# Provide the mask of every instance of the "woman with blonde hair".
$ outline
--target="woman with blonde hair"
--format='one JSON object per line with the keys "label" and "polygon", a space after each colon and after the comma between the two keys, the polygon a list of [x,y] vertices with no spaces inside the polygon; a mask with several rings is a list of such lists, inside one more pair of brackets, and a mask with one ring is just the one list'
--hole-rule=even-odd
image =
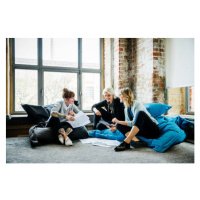
{"label": "woman with blonde hair", "polygon": [[[110,124],[111,123],[113,118],[118,118],[119,120],[123,120],[125,119],[124,112],[124,107],[123,103],[120,103],[120,99],[119,98],[115,96],[113,88],[109,87],[108,87],[104,89],[102,93],[104,96],[105,98],[106,99],[92,106],[92,110],[94,113],[94,125],[93,129],[103,130],[108,128],[108,126],[107,126],[102,123],[101,124],[102,119]],[[112,128],[111,126],[111,131],[116,131],[116,127],[114,125]]]}
{"label": "woman with blonde hair", "polygon": [[135,100],[134,99],[133,93],[130,88],[125,88],[120,90],[120,100],[121,104],[123,102],[125,106],[124,113],[125,111],[125,121],[122,121],[116,118],[113,119],[112,122],[117,124],[117,129],[126,136],[126,138],[120,145],[115,148],[115,151],[122,151],[130,148],[130,144],[134,147],[136,148],[141,147],[146,147],[148,143],[140,141],[137,137],[138,136],[143,136],[143,137],[151,139],[158,138],[159,134],[158,121],[151,116],[151,115],[146,109],[142,103]]}

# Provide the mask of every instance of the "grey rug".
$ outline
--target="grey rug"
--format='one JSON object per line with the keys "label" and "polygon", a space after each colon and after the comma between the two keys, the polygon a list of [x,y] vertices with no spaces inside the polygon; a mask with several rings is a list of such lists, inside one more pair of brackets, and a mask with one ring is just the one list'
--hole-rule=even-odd
{"label": "grey rug", "polygon": [[91,144],[83,144],[79,141],[73,141],[74,145],[70,147],[65,146],[60,144],[51,144],[43,145],[33,148],[31,148],[28,137],[15,137],[11,138],[6,138],[6,163],[194,163],[194,144],[189,143],[185,142],[173,146],[165,152],[161,153],[157,152],[150,148],[145,148],[131,149],[126,151],[120,152],[115,152],[113,147],[104,147],[94,146]]}

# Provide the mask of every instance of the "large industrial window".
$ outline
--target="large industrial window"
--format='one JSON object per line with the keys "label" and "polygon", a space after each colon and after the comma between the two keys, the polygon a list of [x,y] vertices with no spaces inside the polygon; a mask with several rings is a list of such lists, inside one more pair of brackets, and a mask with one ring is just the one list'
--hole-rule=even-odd
{"label": "large industrial window", "polygon": [[92,105],[101,100],[101,93],[102,53],[101,54],[102,43],[101,39],[84,39],[44,38],[31,39],[29,38],[17,38],[12,39],[13,49],[12,56],[13,54],[13,109],[14,113],[24,112],[21,106],[22,103],[36,105],[46,105],[54,103],[62,98],[62,89],[65,87],[75,92],[75,97],[79,102],[79,108],[85,111],[90,111]]}
{"label": "large industrial window", "polygon": [[187,87],[186,90],[186,112],[189,114],[194,114],[195,110],[194,95],[195,97],[194,92],[194,86],[189,86],[191,87]]}

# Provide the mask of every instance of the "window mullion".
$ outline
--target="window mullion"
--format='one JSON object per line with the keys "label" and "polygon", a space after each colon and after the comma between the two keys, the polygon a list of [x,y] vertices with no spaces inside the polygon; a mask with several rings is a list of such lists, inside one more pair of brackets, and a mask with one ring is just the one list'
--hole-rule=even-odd
{"label": "window mullion", "polygon": [[78,88],[77,89],[78,97],[77,97],[79,102],[79,106],[82,111],[82,40],[80,37],[78,40],[78,70],[79,68],[77,83]]}
{"label": "window mullion", "polygon": [[16,112],[15,111],[15,100],[16,102],[15,93],[15,66],[14,68],[15,62],[15,40],[13,37],[12,42],[12,48],[13,46],[12,51],[12,67],[13,65],[12,69],[13,79],[12,85],[13,91],[13,108],[12,113]]}
{"label": "window mullion", "polygon": [[44,72],[42,68],[42,39],[40,38],[38,38],[38,67],[39,65],[38,74],[38,105],[44,105]]}
{"label": "window mullion", "polygon": [[101,94],[103,86],[103,79],[102,81],[103,77],[102,70],[103,72],[102,68],[103,70],[103,59],[102,61],[103,54],[103,50],[102,52],[103,48],[103,39],[100,38],[99,40],[101,41],[99,41],[100,43],[99,47],[100,45],[100,56],[99,54],[100,60],[100,100],[102,100],[102,94]]}

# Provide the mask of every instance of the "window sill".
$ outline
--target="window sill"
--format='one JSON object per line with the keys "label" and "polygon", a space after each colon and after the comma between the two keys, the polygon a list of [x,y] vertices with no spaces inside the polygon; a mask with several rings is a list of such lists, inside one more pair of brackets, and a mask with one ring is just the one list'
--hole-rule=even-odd
{"label": "window sill", "polygon": [[[25,115],[10,115],[10,119],[6,121],[6,137],[15,137],[24,136],[28,136],[29,130],[34,124],[31,124],[28,120],[27,115],[23,114]],[[91,123],[86,125],[86,127],[88,130],[92,130],[93,128],[93,113],[86,113],[86,114],[90,119]]]}
{"label": "window sill", "polygon": [[[25,114],[21,115],[17,114],[19,115],[6,115],[6,124],[9,125],[17,125],[30,124],[30,121],[29,123],[27,116],[29,115]],[[90,119],[90,120],[93,124],[93,117],[94,113],[90,112],[92,113],[85,113]]]}

